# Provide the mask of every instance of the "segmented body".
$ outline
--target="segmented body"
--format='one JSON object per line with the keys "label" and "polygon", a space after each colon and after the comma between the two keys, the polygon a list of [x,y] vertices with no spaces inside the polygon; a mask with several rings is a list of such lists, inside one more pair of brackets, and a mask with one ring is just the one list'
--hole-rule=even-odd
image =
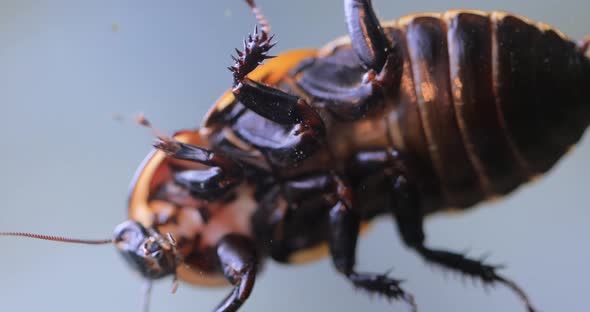
{"label": "segmented body", "polygon": [[[320,98],[323,82],[349,87],[361,83],[365,72],[346,38],[338,40],[318,51],[302,50],[285,53],[263,65],[250,75],[251,79],[286,90],[303,98],[319,112],[326,126],[327,138],[321,148],[309,158],[293,166],[273,168],[260,151],[242,139],[254,126],[265,130],[269,135],[264,139],[273,140],[273,134],[288,130],[248,110],[228,93],[219,100],[207,115],[200,133],[210,141],[199,145],[226,152],[250,170],[250,177],[226,198],[231,207],[244,207],[232,211],[227,219],[238,218],[244,221],[211,230],[215,236],[235,231],[263,240],[257,233],[268,232],[263,222],[256,222],[255,214],[263,209],[262,194],[268,190],[264,177],[279,179],[332,171],[343,172],[353,179],[362,180],[366,202],[360,201],[366,220],[380,213],[389,192],[375,178],[354,172],[352,160],[360,150],[398,149],[408,161],[408,169],[421,192],[423,214],[451,208],[467,208],[489,197],[506,194],[538,174],[547,172],[582,135],[590,120],[590,60],[577,50],[577,45],[552,28],[501,12],[450,11],[445,13],[412,15],[384,25],[385,34],[394,42],[400,56],[397,77],[390,77],[395,83],[383,89],[383,100],[376,103],[380,108],[358,120],[349,120],[335,115]],[[191,228],[202,233],[202,215],[197,215],[199,200],[185,194],[180,203],[175,201],[178,191],[171,187],[171,173],[194,165],[169,161],[159,152],[148,158],[131,192],[130,217],[147,225],[155,225],[177,236],[184,254],[193,269],[180,274],[181,278],[196,283],[208,283],[221,276],[212,268],[208,269],[202,255],[191,255],[191,244],[211,244],[215,241],[192,236]],[[312,249],[325,240],[325,224],[320,222],[293,228],[282,235],[291,239],[284,260],[293,259],[293,252]],[[177,217],[183,210],[187,206],[194,218],[183,217],[182,223]],[[210,209],[210,218],[221,217],[221,213]]]}
{"label": "segmented body", "polygon": [[[576,44],[551,27],[502,12],[460,11],[412,15],[384,24],[385,35],[393,39],[401,54],[401,76],[398,84],[384,90],[385,96],[381,110],[356,121],[341,120],[325,109],[321,100],[314,99],[314,93],[321,94],[321,84],[328,81],[345,86],[360,83],[364,71],[346,39],[337,40],[319,52],[317,57],[303,60],[282,79],[268,81],[306,99],[320,111],[328,129],[328,138],[324,149],[292,171],[336,169],[344,168],[356,152],[365,149],[392,148],[400,150],[410,162],[422,192],[426,211],[435,211],[447,208],[467,208],[489,197],[507,194],[521,184],[550,169],[582,135],[590,120],[590,60],[577,50]],[[205,125],[213,125],[235,105],[226,103],[232,99],[224,98],[214,108]],[[242,123],[227,126],[236,130]],[[232,140],[237,141],[238,134]]]}

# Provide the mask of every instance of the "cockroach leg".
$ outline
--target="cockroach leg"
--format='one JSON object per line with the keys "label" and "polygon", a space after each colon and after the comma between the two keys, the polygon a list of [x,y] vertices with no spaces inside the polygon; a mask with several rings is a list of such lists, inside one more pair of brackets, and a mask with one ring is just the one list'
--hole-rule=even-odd
{"label": "cockroach leg", "polygon": [[232,291],[215,310],[215,312],[230,312],[237,311],[250,295],[254,286],[258,263],[257,252],[254,242],[247,237],[236,234],[227,234],[219,243],[217,249],[217,253],[224,275],[234,287]]}
{"label": "cockroach leg", "polygon": [[182,143],[175,140],[168,140],[159,138],[153,146],[167,153],[169,157],[196,162],[213,168],[196,170],[185,170],[174,174],[174,179],[176,183],[187,188],[192,193],[200,197],[207,198],[214,197],[223,193],[240,182],[243,176],[241,167],[231,159],[219,153],[215,153],[206,149],[188,144]]}
{"label": "cockroach leg", "polygon": [[359,233],[360,219],[360,213],[352,207],[351,189],[337,177],[335,178],[337,193],[339,199],[329,212],[329,245],[333,263],[337,270],[344,275],[357,287],[365,290],[371,293],[382,295],[389,299],[395,299],[402,300],[408,303],[414,312],[418,310],[412,295],[404,291],[400,286],[401,280],[388,277],[386,274],[362,273],[355,271],[355,267],[356,247]]}
{"label": "cockroach leg", "polygon": [[472,260],[461,254],[442,250],[436,250],[425,247],[424,244],[425,236],[423,230],[423,216],[419,208],[419,203],[417,190],[408,181],[403,175],[400,174],[391,176],[394,195],[395,207],[392,209],[401,235],[405,244],[409,247],[414,249],[427,261],[435,263],[444,267],[481,280],[485,284],[494,284],[499,283],[505,285],[517,294],[526,307],[528,312],[532,312],[536,311],[525,292],[514,282],[499,275],[495,271],[501,267],[484,264],[481,260]]}
{"label": "cockroach leg", "polygon": [[[289,263],[294,250],[292,242],[292,233],[301,231],[299,220],[304,220],[317,213],[317,203],[328,208],[334,205],[337,200],[337,194],[333,176],[329,174],[315,174],[284,181],[279,185],[272,186],[261,199],[259,208],[253,219],[254,227],[258,230],[257,235],[259,241],[263,242],[270,251],[270,255],[274,260],[285,263]],[[317,239],[316,234],[309,232],[298,238],[298,242],[303,245],[307,245],[309,240]],[[316,204],[309,205],[310,201]]]}
{"label": "cockroach leg", "polygon": [[276,165],[287,165],[299,162],[312,154],[319,146],[325,136],[325,127],[323,121],[313,108],[300,98],[250,80],[246,78],[240,83],[239,92],[235,94],[238,100],[248,108],[265,118],[280,125],[284,128],[281,132],[269,133],[268,129],[264,129],[253,127],[249,129],[238,129],[238,132],[244,140],[265,152],[270,160]]}
{"label": "cockroach leg", "polygon": [[349,35],[352,41],[353,46],[359,58],[366,67],[377,72],[381,71],[387,59],[389,44],[381,26],[372,7],[370,0],[346,0],[344,5],[346,21],[348,28]]}
{"label": "cockroach leg", "polygon": [[368,173],[385,173],[385,178],[389,180],[392,190],[392,203],[391,212],[397,222],[398,229],[405,244],[419,253],[425,260],[476,278],[487,284],[501,283],[513,290],[522,300],[529,312],[535,311],[525,292],[515,283],[497,274],[496,270],[501,267],[484,264],[481,260],[472,260],[461,254],[446,251],[430,249],[424,246],[425,237],[423,229],[423,215],[420,209],[419,194],[414,184],[408,181],[407,177],[408,167],[401,153],[394,149],[385,150],[368,150],[359,152],[354,159],[352,167],[353,171],[362,171]]}
{"label": "cockroach leg", "polygon": [[[400,280],[388,277],[387,274],[361,273],[354,270],[355,265],[356,249],[360,225],[360,215],[358,210],[353,207],[353,201],[352,188],[336,174],[329,173],[315,175],[285,182],[283,189],[284,194],[288,202],[296,205],[303,201],[315,198],[322,198],[331,207],[328,216],[329,231],[328,240],[333,263],[336,269],[357,287],[365,290],[370,293],[382,295],[389,299],[400,299],[405,301],[412,307],[412,311],[418,311],[412,295],[407,293],[399,286]],[[296,214],[305,212],[298,207],[284,217],[283,224],[289,224],[289,218],[297,218]],[[275,250],[289,253],[289,246],[281,246],[279,241]],[[286,260],[286,254],[272,255],[280,260]]]}
{"label": "cockroach leg", "polygon": [[234,81],[233,88],[234,95],[240,92],[239,91],[240,83],[244,80],[247,75],[255,69],[265,60],[274,57],[268,55],[269,50],[277,43],[272,43],[273,37],[263,30],[260,32],[257,26],[253,33],[249,35],[244,41],[243,51],[236,49],[237,56],[231,56],[235,63],[233,66],[227,67],[233,74]]}
{"label": "cockroach leg", "polygon": [[[325,105],[332,113],[341,118],[347,120],[357,120],[365,116],[381,104],[383,95],[379,83],[375,80],[361,82],[353,86],[344,86],[338,81],[316,81],[311,77],[308,79],[298,81],[298,84],[315,98],[325,103]],[[322,66],[325,60],[320,60],[317,65]]]}
{"label": "cockroach leg", "polygon": [[318,118],[319,124],[311,125],[307,122],[293,125],[281,125],[272,122],[255,114],[250,114],[256,117],[250,119],[245,123],[246,127],[235,127],[234,130],[241,140],[257,148],[265,157],[271,166],[278,167],[284,167],[296,164],[307,158],[315,152],[321,145],[324,142],[325,132],[322,121]]}
{"label": "cockroach leg", "polygon": [[[244,56],[243,65],[235,67],[234,78],[237,82],[233,90],[234,95],[242,104],[262,117],[281,125],[290,128],[285,131],[284,138],[272,140],[265,139],[270,135],[266,130],[262,133],[254,133],[250,130],[242,135],[243,139],[261,149],[266,151],[270,159],[274,160],[275,164],[280,165],[295,163],[309,156],[317,147],[325,135],[325,125],[316,111],[301,98],[286,93],[278,89],[241,77],[242,68],[252,62],[249,58],[247,49]],[[259,60],[253,62],[258,65]]]}
{"label": "cockroach leg", "polygon": [[[304,99],[286,93],[276,88],[250,80],[247,75],[265,60],[273,57],[268,55],[269,50],[276,44],[272,42],[273,36],[269,35],[270,26],[253,1],[247,0],[247,2],[252,8],[261,26],[261,30],[256,29],[244,42],[244,47],[243,51],[236,50],[238,56],[231,56],[236,63],[228,69],[233,73],[234,82],[232,91],[237,100],[249,109],[269,120],[284,126],[292,126],[283,139],[268,140],[269,133],[262,133],[244,134],[242,138],[257,147],[268,152],[269,158],[275,161],[275,165],[291,164],[308,157],[316,148],[325,135],[325,126],[320,116]],[[275,144],[271,142],[285,142]]]}
{"label": "cockroach leg", "polygon": [[[417,310],[412,294],[406,293],[399,285],[401,281],[389,277],[385,274],[365,273],[360,273],[354,270],[356,251],[356,246],[359,233],[360,219],[360,213],[353,207],[352,188],[337,175],[332,173],[326,173],[309,176],[284,182],[280,192],[290,204],[290,213],[282,213],[282,220],[277,220],[269,227],[269,232],[264,235],[265,240],[271,241],[271,255],[275,260],[287,262],[293,250],[289,240],[290,226],[292,220],[300,219],[302,215],[307,214],[305,205],[299,206],[303,202],[319,199],[330,207],[328,218],[329,232],[328,237],[330,250],[334,266],[341,273],[354,285],[371,293],[382,295],[389,299],[400,299],[406,301],[411,307],[413,312]],[[266,212],[256,217],[262,222],[268,221],[273,213],[273,207],[268,208],[263,208]],[[269,194],[271,198],[269,204],[276,203],[276,197],[280,195],[278,188],[273,188]],[[284,240],[275,238],[283,236]]]}
{"label": "cockroach leg", "polygon": [[278,89],[264,85],[246,78],[245,78],[238,87],[239,89],[237,94],[234,92],[238,100],[248,108],[260,115],[276,123],[283,125],[297,125],[301,131],[312,131],[317,136],[324,133],[324,124],[320,117],[311,106],[302,99],[296,96],[288,94]]}
{"label": "cockroach leg", "polygon": [[[345,7],[346,20],[349,34],[356,57],[352,58],[344,53],[335,53],[326,57],[318,58],[315,63],[310,63],[306,68],[302,67],[297,70],[303,73],[304,79],[299,80],[298,84],[315,98],[322,101],[329,110],[339,117],[348,120],[357,120],[364,117],[382,104],[383,90],[395,85],[402,75],[400,61],[402,57],[397,49],[387,39],[369,1],[365,0],[345,0]],[[360,70],[354,67],[338,68],[339,72],[332,75],[331,79],[318,79],[318,77],[326,77],[326,72],[334,71],[334,67],[343,62],[352,64],[360,62]],[[354,81],[351,85],[351,77],[355,77]]]}

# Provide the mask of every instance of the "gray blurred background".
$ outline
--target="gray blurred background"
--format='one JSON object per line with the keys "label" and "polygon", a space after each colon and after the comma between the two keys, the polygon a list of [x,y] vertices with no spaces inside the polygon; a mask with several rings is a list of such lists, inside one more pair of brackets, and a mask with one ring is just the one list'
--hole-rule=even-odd
{"label": "gray blurred background", "polygon": [[[113,121],[112,114],[132,115],[144,111],[158,127],[170,130],[197,126],[205,111],[231,83],[229,55],[254,26],[254,18],[241,0],[193,1],[57,1],[1,0],[0,5],[0,132],[2,136],[0,166],[0,231],[18,230],[90,238],[109,238],[114,226],[125,219],[127,183],[152,142],[146,131],[132,124]],[[521,189],[503,201],[483,205],[463,215],[436,215],[427,222],[428,243],[433,246],[470,251],[476,257],[489,251],[491,262],[509,264],[502,272],[519,282],[543,311],[588,311],[590,212],[588,208],[590,141],[588,137],[543,180]],[[0,311],[138,311],[141,280],[127,268],[112,246],[81,246],[3,237],[0,241]],[[359,270],[382,272],[394,266],[393,276],[408,279],[404,287],[415,295],[422,311],[525,311],[514,295],[501,286],[486,293],[481,286],[428,265],[401,245],[391,220],[383,219],[362,239],[359,249]],[[258,280],[255,290],[243,311],[407,311],[407,307],[358,292],[335,273],[327,259],[317,263],[295,267],[270,264]],[[575,39],[590,34],[590,2],[579,0],[507,1],[374,0],[379,18],[393,19],[412,12],[467,8],[508,10],[556,26]],[[275,53],[294,48],[319,46],[345,33],[342,0],[259,1],[279,40]],[[210,311],[230,289],[208,289],[182,284],[177,294],[169,294],[170,279],[156,284],[152,300],[152,311]]]}

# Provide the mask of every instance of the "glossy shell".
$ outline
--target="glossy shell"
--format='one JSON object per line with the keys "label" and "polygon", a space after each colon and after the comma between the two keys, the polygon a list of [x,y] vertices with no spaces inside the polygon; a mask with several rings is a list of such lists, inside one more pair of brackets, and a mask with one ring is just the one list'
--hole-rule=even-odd
{"label": "glossy shell", "polygon": [[[349,121],[336,118],[324,109],[324,103],[316,98],[308,86],[359,80],[364,71],[352,51],[348,37],[339,38],[317,51],[315,64],[302,61],[314,55],[301,55],[296,50],[272,61],[253,78],[270,85],[285,87],[306,100],[319,111],[327,127],[329,145],[294,168],[281,168],[293,175],[329,168],[340,170],[347,168],[346,161],[363,149],[394,148],[402,152],[411,164],[414,177],[419,185],[425,213],[458,208],[468,208],[484,200],[502,196],[549,170],[582,136],[590,120],[590,61],[577,50],[576,43],[551,26],[501,11],[487,12],[471,10],[455,10],[439,13],[424,13],[409,15],[382,25],[386,34],[400,51],[402,74],[399,84],[385,90],[383,109],[357,120]],[[229,94],[216,103],[205,121],[204,126],[228,111],[235,99]],[[352,77],[340,78],[338,64],[359,68],[347,71]],[[238,139],[233,139],[237,146],[256,153]],[[287,69],[300,62],[296,73]]]}
{"label": "glossy shell", "polygon": [[[402,76],[399,85],[385,91],[384,109],[358,120],[342,120],[333,116],[305,88],[305,83],[318,77],[339,78],[308,66],[307,59],[325,60],[331,58],[339,61],[355,59],[347,37],[338,39],[319,50],[297,50],[284,53],[262,65],[249,75],[251,79],[287,90],[302,97],[319,111],[328,129],[328,145],[294,168],[279,168],[284,176],[296,176],[328,169],[345,170],[349,159],[363,149],[398,149],[409,161],[422,195],[424,214],[454,208],[467,208],[485,199],[509,193],[521,184],[550,169],[572,144],[578,141],[589,123],[588,89],[580,83],[590,82],[590,62],[575,52],[575,44],[559,32],[546,25],[501,12],[451,11],[440,13],[426,13],[407,16],[395,21],[383,24],[385,33],[401,51]],[[140,168],[132,186],[129,216],[147,226],[153,225],[160,208],[152,200],[152,196],[162,184],[171,181],[170,164],[189,168],[195,165],[164,158],[163,153],[151,153]],[[198,132],[183,132],[176,136],[181,141],[204,147],[211,146],[210,135],[222,132],[224,137],[256,160],[249,164],[265,169],[260,152],[239,138],[232,130],[233,125],[224,121],[237,101],[229,90],[209,110]],[[232,205],[244,205],[242,198],[248,201],[246,213],[236,213],[223,220],[230,223],[240,219],[243,224],[237,227],[245,234],[252,235],[250,217],[258,205],[246,186],[238,189],[240,200]],[[181,268],[180,279],[196,284],[213,285],[225,282],[220,274]],[[329,251],[319,239],[314,247],[294,251],[287,260],[296,263],[311,261],[325,256]],[[534,56],[531,48],[535,43],[543,47]],[[529,45],[522,42],[530,35],[537,39]],[[566,81],[560,89],[552,86],[556,81]],[[530,80],[540,81],[540,89],[534,87]],[[376,194],[372,197],[387,197],[388,194]]]}

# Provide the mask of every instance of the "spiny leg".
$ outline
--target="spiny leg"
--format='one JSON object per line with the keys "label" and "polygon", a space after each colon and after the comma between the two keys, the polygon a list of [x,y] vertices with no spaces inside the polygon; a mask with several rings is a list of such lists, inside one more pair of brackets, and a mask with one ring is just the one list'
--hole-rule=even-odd
{"label": "spiny leg", "polygon": [[[334,266],[342,274],[355,286],[365,290],[372,294],[378,294],[390,299],[400,299],[409,303],[413,311],[417,310],[412,296],[399,287],[400,281],[389,277],[385,274],[365,273],[360,273],[355,270],[355,262],[356,246],[360,223],[360,214],[352,207],[352,189],[338,175],[331,173],[321,173],[285,181],[279,193],[277,188],[269,190],[270,201],[263,206],[277,204],[277,196],[282,196],[289,205],[289,211],[275,212],[281,207],[264,207],[259,210],[254,222],[260,225],[258,229],[268,228],[266,232],[260,236],[271,244],[271,256],[280,261],[287,261],[293,252],[299,250],[308,236],[299,237],[297,247],[293,248],[293,243],[286,234],[292,233],[293,219],[299,219],[298,214],[309,216],[307,209],[318,211],[318,202],[321,202],[321,207],[328,208],[329,212],[328,216],[321,214],[322,217],[328,217],[328,240]],[[317,239],[312,229],[305,233]],[[313,202],[312,206],[305,206],[304,202]]]}
{"label": "spiny leg", "polygon": [[215,310],[215,312],[233,312],[238,310],[250,295],[254,286],[258,263],[257,252],[254,241],[244,236],[236,234],[229,234],[222,238],[217,247],[217,255],[224,275],[234,287],[232,291],[220,304]]}
{"label": "spiny leg", "polygon": [[[276,161],[278,165],[293,163],[307,157],[316,150],[325,135],[325,126],[319,114],[301,98],[291,95],[276,88],[259,83],[247,78],[247,75],[255,69],[266,59],[271,58],[267,53],[274,45],[272,41],[273,37],[268,34],[270,26],[258,8],[254,5],[253,1],[247,0],[248,4],[252,7],[261,25],[261,30],[256,29],[245,41],[243,51],[236,50],[238,56],[232,57],[236,63],[229,68],[233,75],[233,87],[232,91],[238,101],[248,108],[264,118],[281,125],[290,127],[282,139],[270,138],[269,133],[248,133],[241,137],[247,141],[271,154],[269,158]],[[270,139],[265,140],[265,136]]]}
{"label": "spiny leg", "polygon": [[407,180],[409,169],[403,155],[394,149],[362,150],[356,155],[351,166],[352,172],[363,172],[367,174],[384,174],[384,183],[388,183],[391,187],[393,204],[390,208],[395,217],[400,232],[405,244],[414,249],[426,260],[479,279],[488,284],[499,283],[506,285],[516,293],[525,304],[529,311],[535,311],[527,296],[522,289],[513,282],[497,274],[496,271],[499,267],[487,265],[480,261],[467,258],[463,255],[451,252],[431,249],[424,246],[423,217],[420,207],[418,190],[415,185]]}
{"label": "spiny leg", "polygon": [[337,270],[344,275],[357,287],[365,290],[369,292],[382,295],[389,299],[400,299],[408,303],[411,307],[413,312],[418,310],[412,295],[404,291],[400,286],[401,281],[387,276],[387,274],[364,273],[360,273],[355,270],[356,245],[358,237],[360,222],[360,215],[352,206],[351,189],[338,177],[334,175],[334,181],[336,184],[337,201],[331,209],[329,215],[329,244],[333,262]]}
{"label": "spiny leg", "polygon": [[234,161],[230,158],[219,153],[215,153],[206,149],[192,145],[179,142],[169,137],[159,137],[154,145],[158,149],[163,151],[169,156],[177,159],[191,161],[212,167],[208,169],[192,170],[186,170],[179,172],[174,175],[174,179],[176,183],[186,188],[192,193],[203,198],[210,198],[225,193],[225,191],[239,183],[242,179],[243,175],[241,167]]}
{"label": "spiny leg", "polygon": [[258,7],[254,4],[253,0],[245,0],[252,9],[261,25],[261,31],[256,27],[254,33],[249,35],[244,42],[244,50],[240,51],[236,49],[237,57],[231,56],[236,63],[228,69],[233,73],[234,82],[232,91],[238,100],[250,109],[262,116],[277,123],[286,125],[301,124],[303,129],[308,128],[315,131],[323,129],[323,122],[317,113],[302,99],[296,96],[290,95],[276,88],[255,82],[246,77],[251,72],[255,69],[265,60],[274,57],[268,55],[269,50],[276,44],[272,42],[274,36],[269,35],[270,26]]}
{"label": "spiny leg", "polygon": [[464,255],[448,251],[431,249],[424,246],[425,236],[423,230],[423,216],[420,210],[418,193],[416,188],[409,182],[404,175],[399,172],[390,176],[394,194],[394,199],[396,206],[391,210],[395,215],[398,227],[405,244],[414,249],[427,261],[436,263],[444,267],[479,279],[486,284],[493,284],[498,283],[503,284],[513,290],[521,299],[529,312],[536,311],[525,292],[514,282],[496,273],[500,267],[485,264],[480,260],[469,259]]}

